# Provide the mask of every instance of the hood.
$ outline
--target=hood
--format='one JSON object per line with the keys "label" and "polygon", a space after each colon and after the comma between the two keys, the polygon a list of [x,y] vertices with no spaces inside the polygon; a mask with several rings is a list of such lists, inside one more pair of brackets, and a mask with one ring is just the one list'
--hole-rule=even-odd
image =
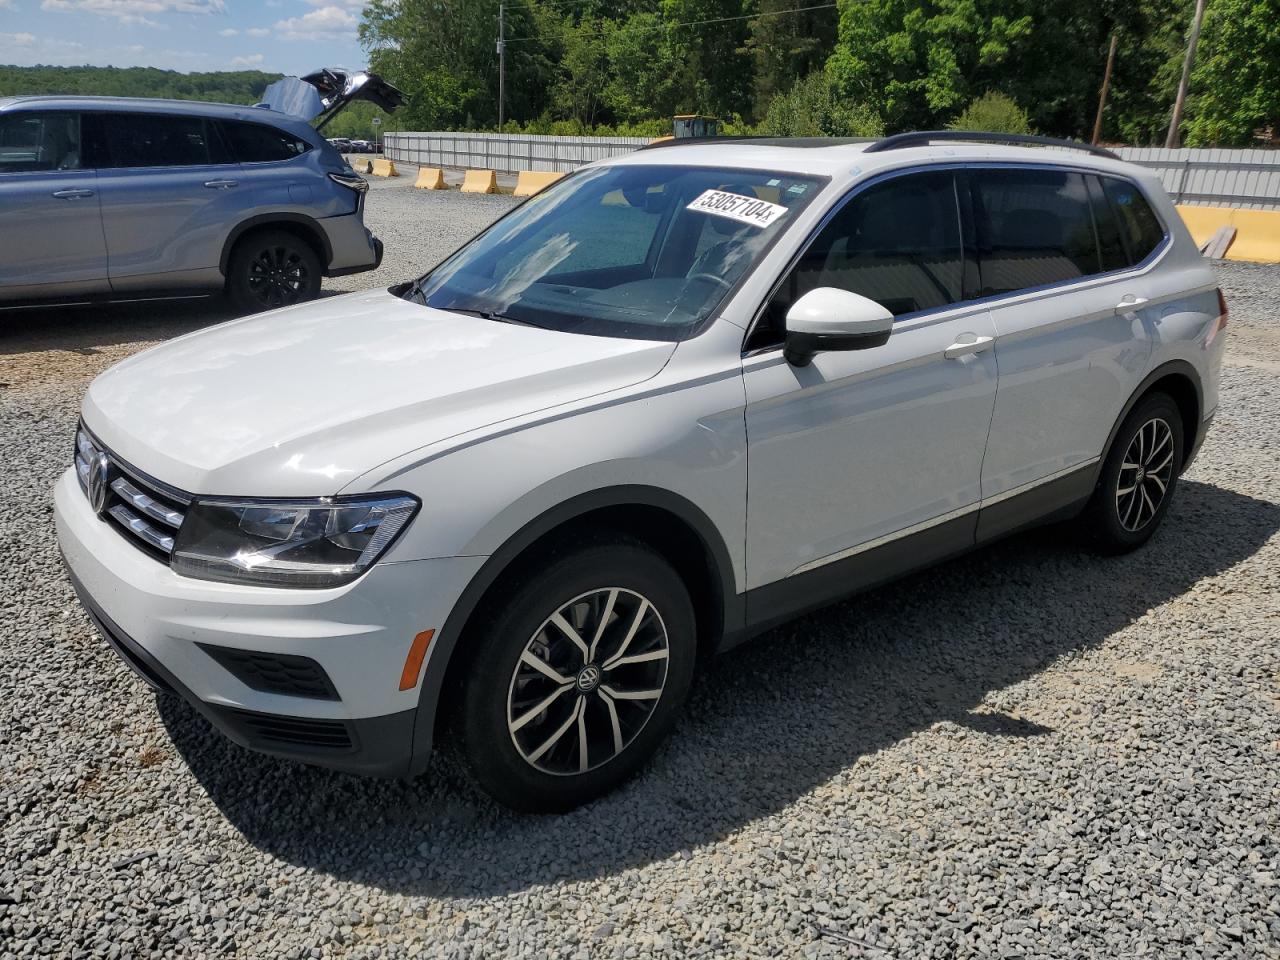
{"label": "hood", "polygon": [[359,100],[371,102],[388,114],[392,113],[406,101],[405,95],[378,75],[365,72],[348,73],[344,71],[326,68],[301,77],[286,76],[265,88],[261,106],[294,116],[308,122],[324,114],[315,127],[320,130],[349,103]]}
{"label": "hood", "polygon": [[356,477],[406,453],[494,423],[633,385],[656,375],[671,356],[676,344],[561,333],[454,314],[403,301],[382,290],[336,297],[231,322],[170,341],[112,367],[92,382],[82,409],[86,425],[123,460],[158,479],[192,493],[255,496],[314,496],[335,494]]}

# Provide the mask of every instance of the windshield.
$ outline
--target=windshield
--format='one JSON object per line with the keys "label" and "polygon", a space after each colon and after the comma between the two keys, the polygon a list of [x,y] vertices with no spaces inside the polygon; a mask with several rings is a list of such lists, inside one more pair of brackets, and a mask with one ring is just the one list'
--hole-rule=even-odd
{"label": "windshield", "polygon": [[578,333],[656,340],[680,340],[694,333],[740,278],[818,190],[822,178],[700,167],[621,165],[584,170],[538,194],[468,244],[414,285],[417,298],[432,307]]}

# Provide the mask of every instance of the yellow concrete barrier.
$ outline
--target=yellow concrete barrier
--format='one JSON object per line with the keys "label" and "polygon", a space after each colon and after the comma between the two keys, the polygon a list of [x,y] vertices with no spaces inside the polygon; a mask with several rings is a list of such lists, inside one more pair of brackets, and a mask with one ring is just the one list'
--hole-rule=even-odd
{"label": "yellow concrete barrier", "polygon": [[371,160],[366,159],[362,160],[357,160],[354,167],[357,172],[367,175],[371,173],[373,164]]}
{"label": "yellow concrete barrier", "polygon": [[538,171],[520,171],[514,191],[514,196],[520,197],[529,196],[536,193],[565,176],[564,172]]}
{"label": "yellow concrete barrier", "polygon": [[421,167],[413,187],[431,190],[448,190],[448,185],[445,181],[441,168]]}
{"label": "yellow concrete barrier", "polygon": [[373,175],[383,177],[397,177],[399,174],[395,167],[394,162],[385,158],[377,158],[371,161],[369,172]]}
{"label": "yellow concrete barrier", "polygon": [[490,194],[498,193],[498,189],[495,172],[491,170],[466,170],[461,188],[462,192]]}
{"label": "yellow concrete barrier", "polygon": [[1235,239],[1226,254],[1226,259],[1243,261],[1280,263],[1280,210],[1249,210],[1221,207],[1179,205],[1178,211],[1198,245],[1206,243],[1219,228],[1226,226],[1234,227],[1237,231]]}

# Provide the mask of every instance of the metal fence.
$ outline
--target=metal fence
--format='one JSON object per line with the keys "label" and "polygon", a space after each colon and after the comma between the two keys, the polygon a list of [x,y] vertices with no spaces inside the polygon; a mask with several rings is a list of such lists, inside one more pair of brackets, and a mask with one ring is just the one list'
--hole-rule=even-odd
{"label": "metal fence", "polygon": [[385,134],[384,153],[390,159],[430,166],[493,170],[504,173],[515,173],[523,170],[568,172],[588,162],[629,153],[649,142],[647,137],[579,137],[441,132],[403,132]]}
{"label": "metal fence", "polygon": [[[645,137],[577,137],[441,132],[403,132],[385,134],[384,152],[390,159],[430,166],[487,169],[510,174],[522,170],[569,171],[585,163],[628,153],[649,142]],[[1115,150],[1123,159],[1156,171],[1176,203],[1280,210],[1280,150],[1120,148]]]}

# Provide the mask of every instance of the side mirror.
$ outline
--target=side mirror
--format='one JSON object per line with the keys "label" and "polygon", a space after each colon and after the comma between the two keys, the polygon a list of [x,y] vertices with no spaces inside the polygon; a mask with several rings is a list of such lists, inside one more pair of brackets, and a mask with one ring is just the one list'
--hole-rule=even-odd
{"label": "side mirror", "polygon": [[817,352],[865,349],[883,345],[889,338],[893,321],[892,313],[876,301],[850,291],[829,287],[821,287],[806,293],[792,305],[787,314],[784,356],[794,366],[807,366]]}

